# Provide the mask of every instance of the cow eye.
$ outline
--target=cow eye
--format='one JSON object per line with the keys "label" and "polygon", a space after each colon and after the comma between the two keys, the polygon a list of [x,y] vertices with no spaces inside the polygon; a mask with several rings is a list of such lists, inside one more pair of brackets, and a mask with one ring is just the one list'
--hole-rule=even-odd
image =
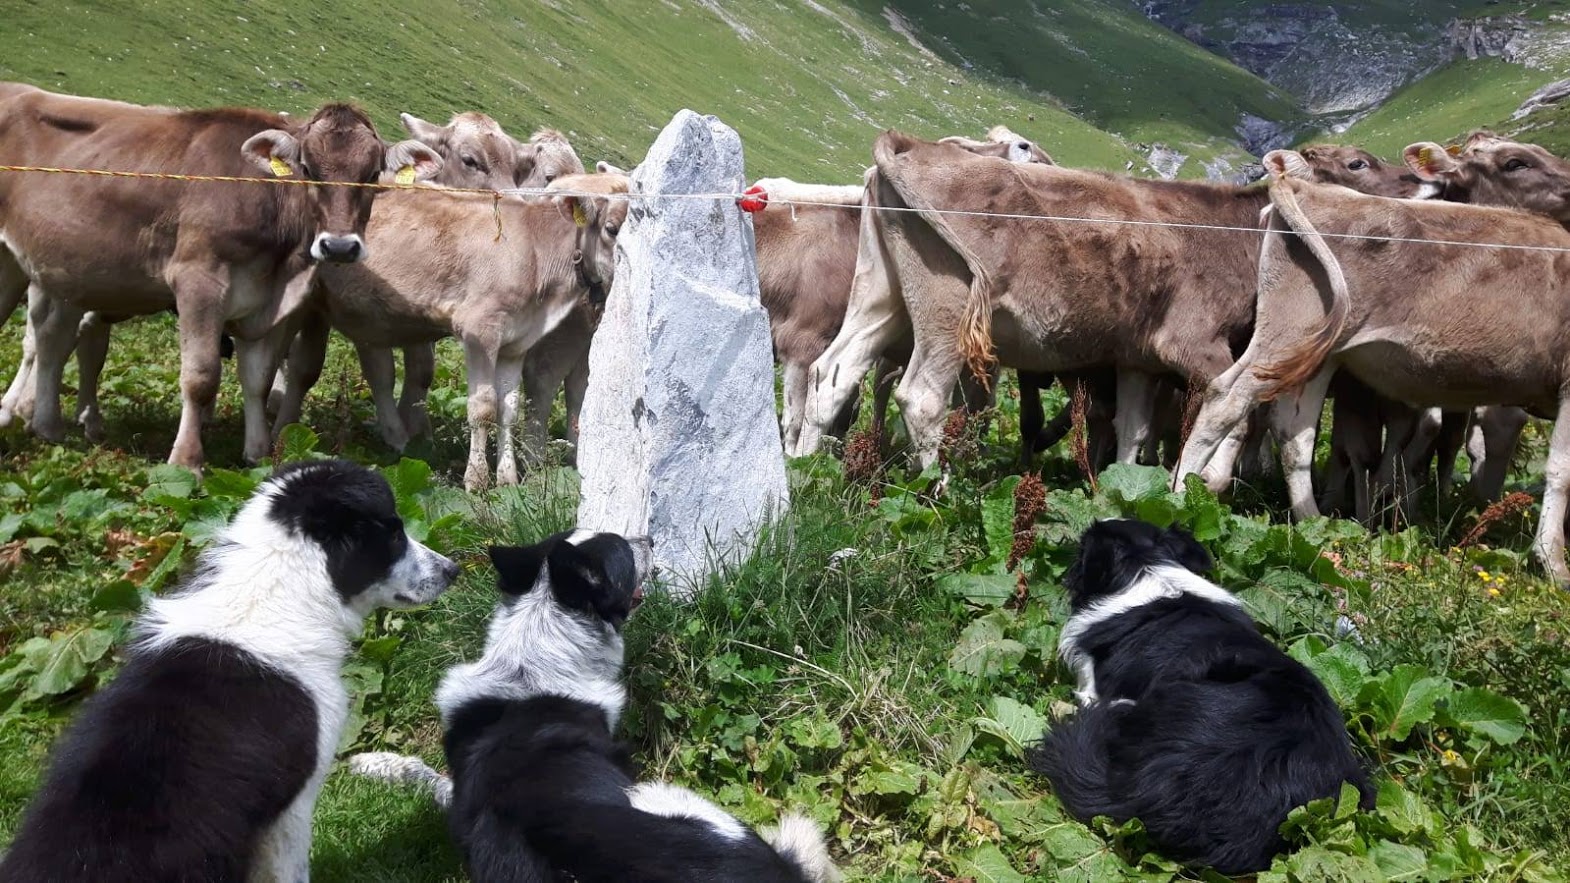
{"label": "cow eye", "polygon": [[619,225],[606,225],[604,229],[609,236],[614,237],[618,234],[619,229]]}
{"label": "cow eye", "polygon": [[1504,166],[1504,170],[1508,172],[1513,172],[1528,168],[1528,163],[1518,158],[1511,158]]}
{"label": "cow eye", "polygon": [[1348,165],[1349,170],[1358,171],[1368,168],[1368,164],[1365,160],[1357,159],[1352,161]]}
{"label": "cow eye", "polygon": [[476,169],[480,168],[477,160],[470,156],[463,156],[462,161],[467,168]]}
{"label": "cow eye", "polygon": [[557,175],[553,173],[549,173],[545,175],[545,182],[548,184],[554,181],[557,177]]}

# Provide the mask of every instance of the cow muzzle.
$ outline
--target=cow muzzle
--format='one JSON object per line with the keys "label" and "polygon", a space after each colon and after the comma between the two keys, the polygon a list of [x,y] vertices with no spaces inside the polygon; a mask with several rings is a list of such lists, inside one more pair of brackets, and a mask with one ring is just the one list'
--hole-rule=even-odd
{"label": "cow muzzle", "polygon": [[359,235],[339,236],[321,232],[314,240],[310,250],[311,256],[318,261],[341,263],[351,263],[362,260],[366,257],[367,250]]}

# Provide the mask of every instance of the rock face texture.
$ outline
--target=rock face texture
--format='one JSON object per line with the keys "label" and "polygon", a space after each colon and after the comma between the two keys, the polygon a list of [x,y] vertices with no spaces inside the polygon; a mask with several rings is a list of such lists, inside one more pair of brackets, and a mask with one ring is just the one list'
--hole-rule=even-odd
{"label": "rock face texture", "polygon": [[651,537],[659,584],[680,595],[697,590],[721,562],[736,561],[751,551],[762,524],[789,504],[784,459],[775,410],[772,346],[767,316],[760,303],[751,226],[733,200],[666,198],[687,194],[737,193],[744,185],[742,150],[738,134],[716,119],[683,109],[662,132],[632,177],[630,215],[618,238],[615,280],[590,351],[590,379],[580,418],[579,468],[583,478],[577,523],[583,528]]}

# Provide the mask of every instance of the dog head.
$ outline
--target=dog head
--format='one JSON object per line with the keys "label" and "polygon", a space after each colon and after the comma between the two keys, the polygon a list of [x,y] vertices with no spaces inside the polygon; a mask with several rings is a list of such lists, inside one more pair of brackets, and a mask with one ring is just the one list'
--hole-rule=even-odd
{"label": "dog head", "polygon": [[625,538],[616,534],[581,530],[559,533],[528,547],[492,547],[489,554],[498,574],[498,585],[505,607],[515,606],[519,599],[531,593],[548,594],[552,603],[563,611],[618,633],[642,597],[642,586],[648,574],[652,555],[652,544],[646,537]]}
{"label": "dog head", "polygon": [[1213,568],[1212,558],[1191,534],[1177,527],[1165,529],[1137,520],[1111,519],[1096,521],[1082,535],[1076,559],[1065,574],[1063,579],[1073,610],[1078,612],[1129,587],[1147,571],[1158,566],[1178,566],[1202,577]]}
{"label": "dog head", "polygon": [[378,472],[343,460],[297,462],[280,468],[267,480],[238,516],[229,537],[242,540],[246,522],[261,519],[284,530],[293,539],[306,541],[318,551],[332,586],[344,608],[362,616],[379,607],[413,607],[432,601],[454,582],[460,570],[454,562],[409,537],[398,514],[390,486]]}

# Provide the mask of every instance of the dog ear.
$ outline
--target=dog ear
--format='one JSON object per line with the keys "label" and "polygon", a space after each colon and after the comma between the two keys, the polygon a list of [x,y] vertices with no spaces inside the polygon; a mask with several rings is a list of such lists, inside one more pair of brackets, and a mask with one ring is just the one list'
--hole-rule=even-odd
{"label": "dog ear", "polygon": [[516,596],[524,594],[531,590],[537,582],[547,559],[549,548],[546,543],[527,547],[494,546],[489,548],[488,553],[497,572],[499,590],[505,594]]}
{"label": "dog ear", "polygon": [[617,581],[607,571],[602,549],[590,544],[575,545],[561,542],[549,554],[549,565],[551,576],[551,589],[559,603],[570,608],[592,613],[618,630],[631,613],[631,591],[617,585]]}
{"label": "dog ear", "polygon": [[1071,604],[1078,607],[1113,589],[1119,557],[1120,544],[1112,540],[1105,528],[1094,524],[1082,533],[1075,559],[1063,576],[1063,584],[1069,593]]}
{"label": "dog ear", "polygon": [[1197,574],[1203,576],[1209,573],[1214,567],[1214,563],[1209,553],[1188,531],[1175,526],[1167,529],[1160,540],[1162,549],[1177,563]]}

